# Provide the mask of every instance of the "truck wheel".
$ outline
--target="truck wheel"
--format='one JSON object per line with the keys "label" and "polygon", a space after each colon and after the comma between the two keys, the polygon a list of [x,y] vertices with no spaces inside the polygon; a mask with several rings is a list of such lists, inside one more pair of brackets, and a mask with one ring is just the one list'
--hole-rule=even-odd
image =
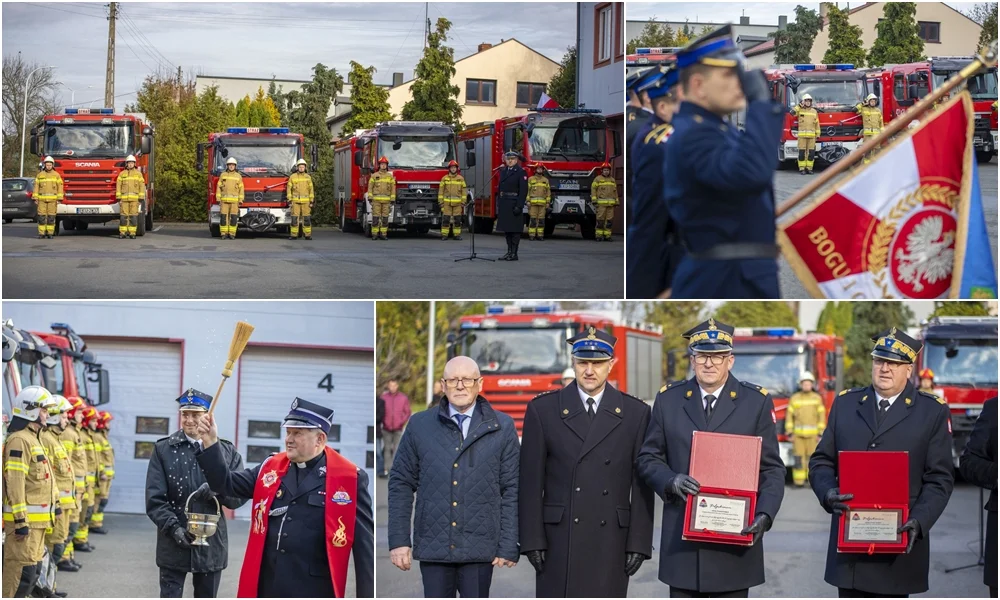
{"label": "truck wheel", "polygon": [[220,225],[216,224],[210,224],[209,227],[211,236],[214,238],[219,238],[221,235]]}
{"label": "truck wheel", "polygon": [[3,218],[3,222],[6,224],[10,224],[13,220],[12,218]]}
{"label": "truck wheel", "polygon": [[551,238],[554,232],[555,226],[555,221],[546,220],[544,226],[544,238]]}
{"label": "truck wheel", "polygon": [[145,218],[145,228],[151,232],[152,232],[153,228],[153,218],[152,213],[147,211]]}
{"label": "truck wheel", "polygon": [[147,219],[146,221],[145,215],[139,215],[137,221],[138,221],[137,226],[136,237],[143,237],[146,232],[146,225]]}
{"label": "truck wheel", "polygon": [[587,220],[581,223],[581,231],[583,239],[588,240],[594,240],[596,237],[596,221]]}
{"label": "truck wheel", "polygon": [[991,162],[994,153],[990,152],[976,151],[976,157],[977,163],[981,164],[985,164]]}

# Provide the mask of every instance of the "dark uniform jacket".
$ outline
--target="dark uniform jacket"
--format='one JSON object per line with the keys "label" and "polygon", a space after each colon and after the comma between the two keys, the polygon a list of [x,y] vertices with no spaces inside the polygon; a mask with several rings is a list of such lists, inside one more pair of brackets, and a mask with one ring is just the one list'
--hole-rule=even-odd
{"label": "dark uniform jacket", "polygon": [[984,507],[987,512],[986,545],[984,576],[984,583],[989,586],[997,586],[997,516],[998,508],[996,495],[998,479],[997,456],[997,397],[985,402],[982,410],[960,459],[960,473],[965,480],[989,490],[989,498]]}
{"label": "dark uniform jacket", "polygon": [[825,575],[825,580],[833,586],[883,594],[912,594],[928,591],[930,530],[945,508],[953,488],[952,436],[950,432],[948,407],[931,394],[917,391],[912,384],[908,384],[891,406],[881,425],[876,425],[877,395],[871,386],[843,391],[834,401],[825,430],[809,463],[809,477],[812,488],[822,503],[828,490],[838,487],[838,451],[907,451],[909,455],[909,515],[919,522],[922,533],[910,554],[884,554],[872,555],[836,552],[840,515],[832,516]]}
{"label": "dark uniform jacket", "polygon": [[[219,520],[217,532],[207,539],[209,546],[193,546],[189,549],[182,548],[173,539],[172,533],[176,526],[186,527],[185,505],[189,496],[206,481],[195,457],[198,448],[189,442],[183,431],[179,430],[170,436],[157,441],[148,464],[146,480],[146,513],[157,526],[156,563],[158,567],[193,573],[208,573],[224,570],[228,565],[228,536],[225,516]],[[224,463],[234,470],[243,469],[242,459],[231,442],[221,439],[218,444]],[[191,512],[215,514],[216,506],[213,501],[191,502]],[[223,507],[235,509],[243,505],[247,499],[231,496],[219,496],[218,500]]]}
{"label": "dark uniform jacket", "polygon": [[498,557],[517,562],[518,556],[518,463],[520,450],[514,423],[510,416],[494,410],[486,399],[480,396],[473,411],[467,436],[464,440],[455,420],[448,416],[448,399],[442,398],[437,405],[412,416],[403,435],[389,475],[388,492],[388,548],[411,547],[416,560],[453,563],[490,562]]}
{"label": "dark uniform jacket", "polygon": [[774,246],[776,242],[775,205],[772,181],[778,162],[778,151],[785,113],[778,104],[770,102],[751,102],[747,108],[745,132],[742,132],[716,115],[690,102],[682,102],[672,121],[674,130],[666,146],[666,156],[663,166],[663,200],[678,227],[689,253],[680,263],[672,281],[672,298],[779,298],[776,258],[721,260],[700,259],[696,256],[723,244],[748,243]]}
{"label": "dark uniform jacket", "polygon": [[739,381],[730,373],[726,382],[716,393],[717,399],[711,423],[706,425],[701,393],[696,379],[676,383],[658,393],[653,407],[652,416],[637,464],[637,471],[664,501],[659,568],[659,579],[670,586],[703,592],[739,591],[765,582],[763,541],[749,547],[682,540],[686,501],[667,491],[668,483],[675,474],[688,472],[693,431],[704,431],[762,437],[762,444],[756,513],[764,513],[774,520],[783,499],[785,468],[779,453],[772,399],[767,391],[754,384]]}
{"label": "dark uniform jacket", "polygon": [[[653,113],[641,107],[635,107],[630,104],[626,106],[626,148],[628,152],[626,155],[626,179],[630,187],[633,179],[633,172],[634,158],[631,151],[640,132],[645,128]],[[626,188],[631,197],[631,191],[627,188]]]}
{"label": "dark uniform jacket", "polygon": [[[523,211],[527,195],[527,174],[519,164],[511,168],[504,165],[498,174],[497,209],[497,216],[496,231],[501,232],[518,233],[522,232],[524,225]],[[521,214],[514,214],[515,205],[522,208]]]}
{"label": "dark uniform jacket", "polygon": [[[306,474],[297,473],[298,467],[293,463],[284,477],[271,507],[264,552],[261,562],[258,591],[260,597],[334,597],[334,590],[327,557],[324,521],[326,496],[325,483],[325,454],[321,454],[309,463]],[[366,471],[359,469],[356,496],[356,517],[352,554],[355,570],[357,597],[374,597],[374,541],[372,504]],[[227,469],[217,443],[197,454],[197,459],[213,491],[248,499],[252,498],[260,467],[238,470]],[[275,514],[283,509],[288,510],[283,514]]]}
{"label": "dark uniform jacket", "polygon": [[652,491],[635,473],[634,466],[649,421],[650,409],[643,401],[607,385],[591,424],[575,382],[562,389],[540,395],[528,403],[522,433],[519,503],[521,553],[546,549],[544,571],[536,577],[536,597],[625,597],[629,579],[625,572],[625,554],[629,551],[651,557],[654,502]]}

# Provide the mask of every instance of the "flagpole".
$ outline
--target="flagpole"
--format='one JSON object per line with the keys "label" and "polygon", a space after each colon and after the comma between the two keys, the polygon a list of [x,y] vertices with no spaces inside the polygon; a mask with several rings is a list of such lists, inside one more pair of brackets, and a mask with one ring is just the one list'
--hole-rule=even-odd
{"label": "flagpole", "polygon": [[877,136],[865,142],[858,148],[822,172],[818,177],[802,188],[790,198],[782,202],[776,209],[776,219],[780,217],[800,202],[811,195],[835,177],[863,159],[867,153],[906,127],[912,121],[932,108],[934,104],[982,68],[989,68],[997,65],[997,41],[993,40],[992,44],[960,71],[901,115],[892,120]]}

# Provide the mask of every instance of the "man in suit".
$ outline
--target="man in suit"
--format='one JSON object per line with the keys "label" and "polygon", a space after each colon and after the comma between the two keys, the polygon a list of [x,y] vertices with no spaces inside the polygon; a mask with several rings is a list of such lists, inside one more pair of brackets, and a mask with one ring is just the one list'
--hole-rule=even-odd
{"label": "man in suit", "polygon": [[543,393],[528,403],[523,424],[518,505],[521,551],[536,569],[536,597],[626,597],[629,579],[650,556],[653,524],[653,494],[632,469],[649,421],[650,409],[641,399],[622,393],[606,382],[614,363],[615,337],[592,326],[570,340],[575,380],[560,390]]}
{"label": "man in suit", "polygon": [[[758,385],[737,380],[730,372],[735,360],[732,353],[734,327],[710,319],[685,333],[696,378],[665,386],[656,397],[644,443],[636,463],[637,472],[664,501],[659,568],[659,579],[670,586],[670,597],[747,597],[749,588],[765,582],[764,559],[761,538],[771,525],[783,499],[785,468],[779,452],[775,429],[775,417],[771,395]],[[699,494],[700,484],[688,474],[694,430],[762,437],[762,444],[756,513],[741,534],[753,536],[753,544],[747,547],[682,540],[687,496]]]}
{"label": "man in suit", "polygon": [[997,397],[986,401],[960,459],[960,473],[964,479],[980,487],[990,490],[988,501],[984,507],[987,512],[984,583],[989,587],[990,597],[996,598],[998,594],[997,559],[997,501],[996,494],[998,481],[997,458]]}
{"label": "man in suit", "polygon": [[[915,359],[922,347],[921,343],[894,327],[873,338],[872,385],[842,391],[831,408],[827,426],[809,463],[809,481],[823,508],[832,515],[825,575],[825,581],[838,588],[840,597],[904,596],[928,591],[929,531],[945,508],[953,488],[952,441],[949,411],[943,399],[915,389],[910,380]],[[840,519],[854,495],[840,493],[838,478],[838,453],[842,451],[906,451],[909,456],[909,518],[897,530],[909,536],[905,554],[872,554],[838,553],[837,546]]]}

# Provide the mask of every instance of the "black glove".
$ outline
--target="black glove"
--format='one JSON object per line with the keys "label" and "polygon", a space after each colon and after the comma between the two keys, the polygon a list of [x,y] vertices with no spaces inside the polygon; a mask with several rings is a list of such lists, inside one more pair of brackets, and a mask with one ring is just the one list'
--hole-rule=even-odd
{"label": "black glove", "polygon": [[62,510],[61,507],[57,506],[56,505],[54,512],[55,515],[58,516],[62,514]]}
{"label": "black glove", "polygon": [[545,550],[533,550],[527,552],[526,555],[529,561],[536,571],[539,575],[543,572],[545,557]]}
{"label": "black glove", "polygon": [[913,518],[909,518],[897,531],[897,533],[909,532],[906,554],[911,553],[917,539],[917,538],[921,536],[922,529],[918,521]]}
{"label": "black glove", "polygon": [[752,544],[757,544],[760,540],[765,532],[770,528],[771,520],[767,514],[759,513],[747,527],[742,530],[741,535],[753,534]]}
{"label": "black glove", "polygon": [[191,499],[195,501],[208,501],[215,497],[215,493],[211,491],[209,485],[206,481],[196,489],[191,496]]}
{"label": "black glove", "polygon": [[630,577],[636,573],[646,558],[644,555],[632,552],[626,552],[626,556],[625,573]]}
{"label": "black glove", "polygon": [[523,213],[523,207],[521,203],[516,201],[513,207],[513,214],[516,216],[521,216]]}
{"label": "black glove", "polygon": [[14,530],[15,535],[22,539],[27,536],[28,536],[30,532],[30,528],[26,525],[18,528]]}
{"label": "black glove", "polygon": [[843,512],[849,510],[849,506],[843,503],[854,498],[853,494],[840,494],[839,488],[831,488],[825,495],[823,503],[826,508],[839,516]]}
{"label": "black glove", "polygon": [[172,533],[172,537],[175,543],[177,543],[182,549],[190,549],[191,547],[192,538],[185,529],[185,528],[178,525],[174,529]]}
{"label": "black glove", "polygon": [[692,495],[697,494],[700,490],[700,484],[693,478],[686,474],[677,474],[668,481],[668,491],[682,499],[686,499],[686,495]]}
{"label": "black glove", "polygon": [[754,101],[766,101],[771,99],[771,94],[765,77],[762,71],[758,69],[747,70],[741,64],[738,69],[741,86],[748,103]]}

